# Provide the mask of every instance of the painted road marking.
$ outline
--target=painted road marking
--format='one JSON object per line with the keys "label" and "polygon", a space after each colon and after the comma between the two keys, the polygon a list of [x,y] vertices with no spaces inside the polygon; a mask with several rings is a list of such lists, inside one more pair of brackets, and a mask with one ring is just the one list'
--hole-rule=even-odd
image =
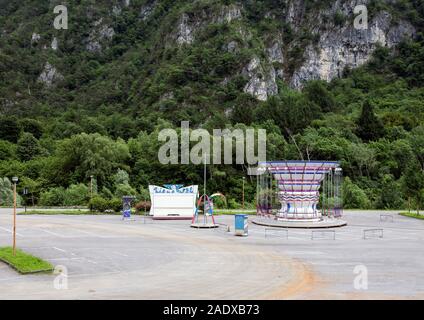
{"label": "painted road marking", "polygon": [[128,255],[117,252],[113,252],[114,254],[125,257],[130,257]]}
{"label": "painted road marking", "polygon": [[[8,232],[9,233],[13,234],[12,230],[10,230],[6,228],[0,227],[0,229],[1,229]],[[17,232],[16,231],[16,235],[19,236],[24,237],[22,235]]]}
{"label": "painted road marking", "polygon": [[63,238],[64,238],[66,237],[62,235],[54,232],[43,229],[40,228],[39,230],[51,235]]}
{"label": "painted road marking", "polygon": [[78,260],[83,260],[86,258],[81,258],[75,257],[77,258],[50,258],[47,260],[54,261],[63,261]]}

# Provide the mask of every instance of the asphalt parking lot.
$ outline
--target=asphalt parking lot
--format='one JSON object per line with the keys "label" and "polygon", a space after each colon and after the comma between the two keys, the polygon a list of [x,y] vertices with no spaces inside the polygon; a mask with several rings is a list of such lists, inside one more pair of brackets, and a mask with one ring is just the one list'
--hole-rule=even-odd
{"label": "asphalt parking lot", "polygon": [[[134,217],[134,221],[122,221],[119,216],[18,216],[17,241],[19,247],[52,263],[67,271],[61,286],[57,286],[57,275],[20,275],[5,264],[0,263],[0,299],[376,299],[424,299],[424,246],[424,221],[403,217],[394,212],[348,211],[343,218],[349,223],[347,227],[334,229],[334,233],[299,229],[285,231],[269,229],[249,223],[249,237],[234,237],[233,216],[220,216],[216,218],[219,223],[230,226],[231,232],[226,232],[226,228],[207,230],[191,229],[189,221],[152,221],[139,216]],[[12,218],[10,209],[0,209],[0,246],[10,245]],[[358,274],[353,271],[359,266],[366,270],[367,288],[356,288],[354,284]],[[382,213],[390,216],[381,218]]]}

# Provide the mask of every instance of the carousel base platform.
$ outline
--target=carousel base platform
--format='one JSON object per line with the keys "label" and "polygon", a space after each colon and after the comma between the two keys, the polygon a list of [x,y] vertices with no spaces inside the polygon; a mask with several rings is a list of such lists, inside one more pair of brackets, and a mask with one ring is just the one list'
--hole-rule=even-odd
{"label": "carousel base platform", "polygon": [[333,228],[346,226],[347,222],[343,220],[339,219],[334,219],[324,218],[318,221],[310,221],[288,220],[277,220],[270,218],[263,218],[257,217],[252,220],[252,224],[253,223],[257,225],[269,227],[286,228],[310,229],[329,228]]}

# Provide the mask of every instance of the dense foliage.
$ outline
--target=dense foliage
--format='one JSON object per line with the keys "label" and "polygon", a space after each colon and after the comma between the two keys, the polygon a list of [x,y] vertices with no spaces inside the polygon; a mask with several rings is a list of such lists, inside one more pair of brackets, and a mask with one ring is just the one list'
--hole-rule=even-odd
{"label": "dense foliage", "polygon": [[[266,10],[273,9],[277,16],[285,1],[256,1],[259,5],[246,1],[247,18],[241,23],[254,34],[251,43],[232,53],[222,48],[230,41],[239,41],[238,24],[210,24],[192,45],[179,46],[169,40],[172,27],[182,11],[192,13],[200,8],[215,11],[218,3],[235,1],[162,1],[147,23],[140,20],[138,8],[147,1],[132,1],[132,8],[122,8],[120,16],[112,16],[105,11],[107,1],[96,1],[96,6],[89,6],[83,1],[67,1],[74,5],[74,16],[66,33],[52,29],[49,23],[54,17],[47,2],[13,0],[3,4],[0,13],[0,66],[0,177],[20,176],[19,191],[28,186],[30,193],[25,198],[27,202],[45,205],[79,205],[88,203],[93,192],[92,205],[102,210],[124,194],[137,195],[140,201],[148,199],[147,184],[179,183],[184,184],[203,184],[203,167],[194,165],[161,165],[158,160],[158,132],[164,128],[178,128],[181,121],[189,120],[193,128],[266,128],[268,134],[267,159],[305,159],[340,160],[346,177],[343,192],[346,207],[365,208],[399,208],[423,206],[424,194],[424,41],[422,33],[403,43],[393,52],[385,48],[378,49],[370,63],[358,69],[346,71],[344,77],[328,83],[320,81],[309,82],[302,91],[293,90],[280,80],[278,95],[262,103],[242,91],[247,79],[237,72],[262,45],[260,41],[277,28],[286,28],[285,41],[299,40],[299,49],[303,46],[302,41],[313,41],[307,34],[294,34],[289,25],[276,25],[263,17]],[[242,177],[246,175],[246,166],[211,165],[209,169],[208,191],[226,193],[230,207],[240,207],[242,188]],[[88,52],[83,46],[90,24],[89,15],[104,18],[117,32],[112,41],[101,53]],[[424,8],[421,1],[398,1],[402,14],[410,16],[418,30],[423,31]],[[37,79],[47,61],[54,62],[64,77],[53,87],[43,86]],[[247,201],[254,204],[256,185],[254,177],[247,177],[245,190]],[[0,180],[1,205],[10,197],[8,180]],[[53,35],[61,44],[57,51],[42,48]],[[301,54],[295,50],[289,62],[295,67]],[[35,29],[42,39],[37,42],[30,41]],[[310,1],[310,11],[325,2]],[[19,26],[21,21],[31,17],[32,23]],[[377,9],[382,1],[372,1]]]}

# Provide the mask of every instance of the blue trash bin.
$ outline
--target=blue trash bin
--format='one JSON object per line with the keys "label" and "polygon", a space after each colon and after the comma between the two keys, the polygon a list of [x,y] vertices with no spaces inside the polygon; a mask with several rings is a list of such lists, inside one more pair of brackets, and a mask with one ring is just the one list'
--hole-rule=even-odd
{"label": "blue trash bin", "polygon": [[236,214],[235,217],[235,235],[238,236],[247,236],[248,234],[248,216],[243,214]]}

